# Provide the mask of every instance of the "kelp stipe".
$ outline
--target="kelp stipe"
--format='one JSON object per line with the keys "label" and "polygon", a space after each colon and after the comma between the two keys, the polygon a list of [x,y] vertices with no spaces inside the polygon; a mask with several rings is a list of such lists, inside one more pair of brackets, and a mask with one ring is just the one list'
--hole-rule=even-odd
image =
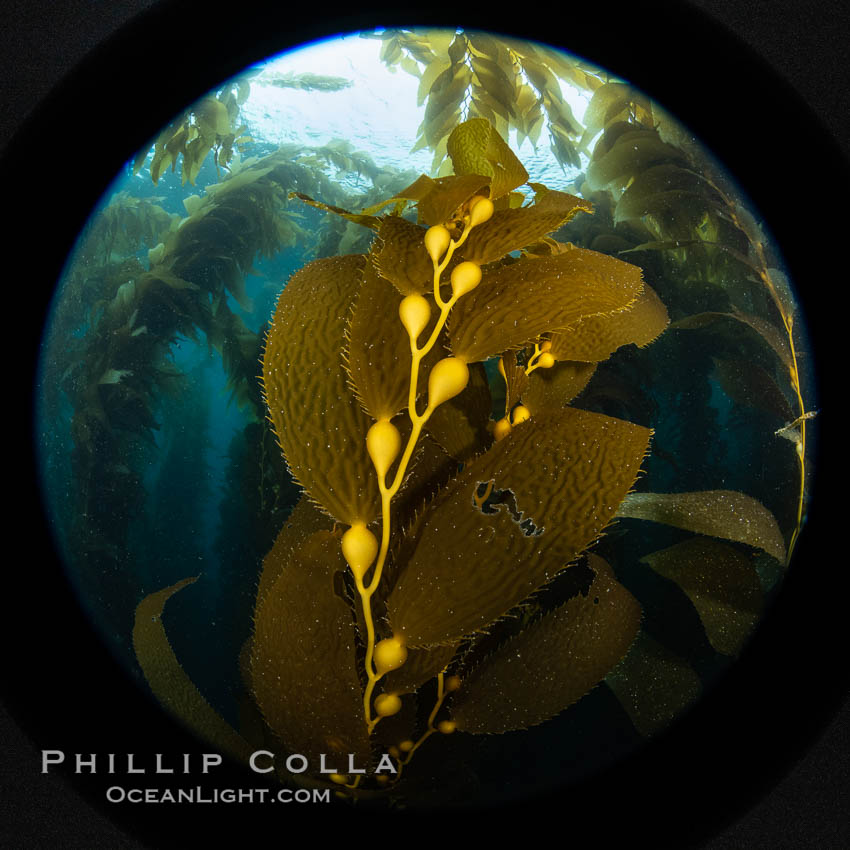
{"label": "kelp stipe", "polygon": [[[495,521],[482,510],[479,486],[492,479],[509,488],[527,511],[547,486],[556,493],[564,482],[539,476],[532,494],[522,476],[511,478],[510,470],[547,449],[557,455],[560,424],[554,416],[541,424],[550,430],[548,442],[533,432],[537,422],[526,424],[527,435],[494,444],[488,433],[489,402],[468,410],[440,407],[456,399],[461,404],[473,364],[607,308],[609,313],[629,307],[641,289],[640,272],[618,263],[632,278],[618,290],[547,297],[558,274],[580,267],[586,275],[608,259],[586,251],[561,269],[525,268],[530,260],[507,264],[489,282],[479,263],[492,263],[559,226],[586,203],[554,192],[540,210],[512,210],[510,194],[528,175],[489,123],[479,119],[459,126],[448,141],[456,176],[433,181],[423,177],[392,201],[415,200],[422,229],[392,215],[376,226],[380,237],[369,258],[349,326],[345,364],[356,402],[367,416],[349,442],[355,451],[332,480],[305,482],[302,471],[315,468],[315,460],[303,458],[303,438],[291,429],[286,413],[276,408],[298,399],[298,376],[277,367],[290,358],[280,350],[290,325],[278,328],[277,317],[294,313],[299,293],[282,294],[267,345],[263,371],[270,412],[291,468],[313,498],[349,529],[342,536],[342,548],[354,576],[363,649],[363,720],[371,733],[384,718],[399,717],[390,733],[388,752],[397,761],[392,793],[404,768],[430,735],[474,728],[484,710],[447,715],[448,700],[477,692],[463,682],[474,656],[474,635],[501,618],[559,570],[599,532],[594,526],[569,555],[567,534],[544,534],[543,523],[556,530],[561,519],[554,511],[539,514],[536,534],[510,516]],[[429,419],[440,410],[461,424],[475,419],[484,444],[467,449],[463,471],[439,470],[443,490],[423,504],[401,505],[399,529],[394,535],[393,500],[401,488],[423,430],[439,442],[438,432],[429,432]],[[366,526],[379,509],[347,504],[336,512],[330,507],[347,485],[346,474],[361,482],[377,477],[382,543]],[[403,711],[436,673],[437,687],[427,719],[420,728]],[[529,304],[519,327],[500,318],[513,309],[517,296]],[[648,434],[638,442],[630,478],[616,484],[627,490],[648,442]],[[489,287],[487,323],[480,324],[484,306],[463,308]],[[470,534],[491,534],[489,545],[469,547]],[[382,280],[383,298],[369,295],[373,277]],[[529,559],[540,559],[526,575],[511,579]],[[359,788],[362,777],[337,777],[338,782]],[[386,581],[381,582],[389,551],[396,553]],[[451,660],[464,642],[465,666]],[[269,656],[255,635],[254,657]],[[620,639],[620,659],[633,634]],[[285,726],[276,730],[283,741],[292,738]],[[389,420],[406,407],[397,427]],[[541,281],[532,281],[534,270],[545,273]],[[308,329],[298,344],[314,335]],[[348,312],[337,304],[336,316]],[[376,557],[369,582],[364,581]],[[375,622],[375,609],[385,615]],[[422,395],[425,409],[416,409]]]}
{"label": "kelp stipe", "polygon": [[[638,267],[593,250],[554,240],[547,235],[594,208],[589,201],[533,183],[531,204],[516,190],[529,180],[525,169],[489,121],[474,117],[455,126],[445,146],[455,174],[418,180],[388,200],[355,214],[299,193],[304,201],[375,232],[369,253],[317,259],[293,275],[280,296],[262,354],[264,399],[286,463],[305,492],[265,560],[257,594],[252,635],[243,652],[245,686],[262,718],[262,728],[233,730],[211,711],[171,654],[158,613],[176,585],[140,603],[134,635],[137,657],[155,693],[211,742],[240,757],[259,746],[308,758],[309,779],[279,773],[282,780],[322,782],[349,796],[377,794],[418,804],[415,754],[437,733],[501,734],[543,723],[580,699],[605,679],[642,733],[652,734],[699,694],[700,681],[687,664],[641,630],[641,605],[593,548],[617,516],[647,519],[757,547],[784,563],[786,547],[773,516],[753,498],[729,490],[665,495],[633,492],[652,439],[651,428],[570,405],[613,352],[625,345],[649,346],[669,325],[667,310]],[[648,561],[684,587],[719,653],[735,653],[754,624],[761,600],[750,560],[716,539]],[[321,757],[335,754],[366,772],[320,774]],[[712,566],[702,583],[679,568],[695,557]],[[645,690],[647,673],[668,683],[664,704]],[[401,215],[412,204],[417,222]]]}

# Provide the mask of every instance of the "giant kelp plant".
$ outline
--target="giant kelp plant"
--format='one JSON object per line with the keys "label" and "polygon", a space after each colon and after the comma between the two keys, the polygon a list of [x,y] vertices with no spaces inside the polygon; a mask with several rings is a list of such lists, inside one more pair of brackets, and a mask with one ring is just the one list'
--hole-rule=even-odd
{"label": "giant kelp plant", "polygon": [[[431,778],[456,795],[459,762],[477,770],[470,739],[567,722],[634,743],[665,728],[742,649],[770,599],[804,522],[807,493],[805,363],[790,290],[772,246],[716,162],[651,99],[599,69],[547,48],[480,33],[390,30],[381,33],[383,61],[417,76],[424,119],[415,145],[435,151],[431,178],[380,166],[346,140],[265,149],[248,138],[239,111],[249,92],[244,79],[202,99],[169,124],[133,164],[160,192],[195,191],[168,213],[165,198],[116,194],[85,232],[53,325],[64,350],[47,367],[52,409],[65,408],[76,493],[67,495],[68,537],[85,588],[102,601],[108,631],[135,656],[154,693],[193,729],[241,760],[259,748],[273,751],[280,781],[332,785],[341,795],[412,804],[438,801]],[[172,486],[184,458],[196,476],[205,464],[206,404],[189,417],[174,413],[209,388],[195,379],[190,389],[174,351],[192,345],[219,364],[244,421],[229,439],[218,532],[205,541],[189,540],[153,570],[134,540],[170,540],[168,528],[198,529],[198,522],[175,522],[202,502],[203,491]],[[561,167],[588,166],[563,192],[531,178],[506,140],[538,146],[544,128]],[[332,92],[346,80],[289,74],[250,82]],[[197,586],[171,600],[197,570],[179,565],[206,548],[218,558]],[[589,96],[587,113],[577,122],[560,91],[562,80]],[[345,173],[372,187],[357,196],[334,179]],[[206,619],[217,623],[214,658],[200,637]],[[289,774],[284,755],[306,755],[309,771]]]}
{"label": "giant kelp plant", "polygon": [[[315,260],[293,275],[280,295],[263,352],[263,384],[268,413],[290,470],[305,492],[265,560],[258,586],[253,632],[242,653],[242,670],[256,721],[238,732],[222,721],[183,673],[166,639],[160,616],[167,600],[191,578],[152,595],[139,604],[134,635],[137,656],[156,695],[219,746],[241,758],[260,747],[307,757],[307,775],[290,776],[278,761],[280,779],[335,783],[344,794],[420,801],[416,774],[404,769],[434,733],[502,734],[543,723],[577,701],[606,678],[645,732],[652,733],[698,693],[699,681],[686,664],[641,631],[641,605],[593,547],[618,515],[655,521],[745,544],[785,562],[785,542],[772,514],[745,493],[718,490],[667,495],[633,491],[652,440],[652,428],[572,405],[597,368],[623,345],[649,346],[668,326],[668,311],[636,265],[548,236],[573,218],[593,213],[591,202],[532,182],[532,202],[516,190],[529,181],[526,170],[488,120],[474,117],[455,127],[446,144],[454,175],[419,179],[391,198],[358,214],[304,198],[375,232],[369,252]],[[710,639],[720,653],[736,654],[757,619],[762,592],[750,557],[715,539],[691,537],[651,558],[653,569],[678,583],[692,600]],[[669,682],[663,696],[646,696],[647,670]],[[412,204],[416,221],[403,215]]]}

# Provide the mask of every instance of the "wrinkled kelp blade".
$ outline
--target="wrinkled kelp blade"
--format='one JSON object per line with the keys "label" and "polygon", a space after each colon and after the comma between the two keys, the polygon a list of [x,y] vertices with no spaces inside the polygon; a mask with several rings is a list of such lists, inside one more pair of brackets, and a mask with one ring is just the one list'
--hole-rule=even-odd
{"label": "wrinkled kelp blade", "polygon": [[760,548],[784,564],[786,550],[782,534],[774,517],[760,502],[745,494],[736,491],[717,490],[686,493],[663,494],[655,493],[633,493],[628,495],[618,510],[618,516],[655,521],[697,533],[743,543]]}
{"label": "wrinkled kelp blade", "polygon": [[687,595],[697,610],[711,644],[718,652],[735,656],[739,654],[761,616],[763,599],[760,581],[754,565],[748,557],[732,546],[710,538],[694,538],[651,554],[640,559],[659,574],[676,583]]}
{"label": "wrinkled kelp blade", "polygon": [[133,645],[138,662],[153,693],[159,702],[197,734],[203,737],[217,748],[242,762],[247,762],[253,749],[209,704],[182,668],[168,640],[162,620],[163,608],[170,597],[187,585],[194,582],[197,578],[187,578],[169,587],[149,595],[137,605],[133,633]]}
{"label": "wrinkled kelp blade", "polygon": [[641,630],[623,660],[606,678],[606,683],[616,695],[638,732],[646,738],[665,729],[673,719],[699,698],[702,691],[701,681],[695,672],[685,660],[677,656]]}
{"label": "wrinkled kelp blade", "polygon": [[566,329],[584,318],[598,314],[609,314],[629,307],[643,291],[641,271],[638,267],[592,251],[576,248],[559,255],[539,258],[525,257],[513,263],[487,271],[480,286],[457,303],[449,320],[450,347],[453,354],[468,361],[483,360],[507,350],[520,347],[546,332]]}
{"label": "wrinkled kelp blade", "polygon": [[[318,766],[320,753],[353,753],[361,764],[370,762],[370,747],[363,716],[362,696],[356,665],[354,624],[351,609],[335,592],[334,575],[345,568],[338,539],[328,532],[321,531],[314,534],[289,557],[274,585],[261,601],[256,611],[251,663],[251,676],[254,695],[267,723],[290,751],[304,755],[312,766]],[[275,557],[274,548],[268,557]]]}
{"label": "wrinkled kelp blade", "polygon": [[632,305],[626,309],[609,315],[593,316],[586,318],[564,331],[552,334],[550,351],[557,360],[592,362],[601,362],[609,358],[611,354],[623,345],[632,344],[643,347],[655,340],[670,323],[666,308],[653,290],[645,285],[642,293]]}
{"label": "wrinkled kelp blade", "polygon": [[371,522],[381,510],[374,468],[366,450],[365,437],[372,422],[350,391],[341,355],[345,342],[345,327],[360,286],[366,258],[354,255],[316,260],[294,274],[280,296],[268,335],[263,360],[263,384],[270,417],[291,471],[313,500],[338,521],[351,524],[357,521]]}
{"label": "wrinkled kelp blade", "polygon": [[532,416],[539,415],[565,407],[587,386],[597,367],[596,363],[560,361],[551,369],[536,369],[527,378],[527,383],[521,394],[523,404],[531,411]]}
{"label": "wrinkled kelp blade", "polygon": [[508,145],[488,120],[481,118],[474,118],[460,124],[452,131],[447,144],[447,150],[453,164],[456,175],[483,175],[491,178],[490,193],[491,200],[495,200],[528,181],[528,173]]}
{"label": "wrinkled kelp blade", "polygon": [[511,251],[520,249],[537,241],[547,234],[559,228],[581,210],[588,212],[593,211],[590,203],[567,193],[549,191],[542,197],[546,200],[528,207],[496,211],[490,220],[474,229],[462,249],[464,259],[483,265],[500,259]]}
{"label": "wrinkled kelp blade", "polygon": [[586,595],[579,594],[507,641],[465,677],[452,705],[452,717],[461,730],[474,733],[501,733],[530,727],[546,721],[584,696],[623,658],[640,628],[641,607],[632,595],[617,581],[608,565],[597,556],[591,562],[596,576]]}
{"label": "wrinkled kelp blade", "polygon": [[419,440],[401,489],[393,501],[394,525],[399,528],[407,526],[412,520],[416,511],[421,510],[436,493],[442,487],[455,475],[458,469],[458,462],[446,454],[445,450],[426,434],[422,434]]}
{"label": "wrinkled kelp blade", "polygon": [[393,284],[402,295],[431,292],[433,286],[433,264],[425,248],[424,241],[425,229],[403,218],[396,216],[389,216],[381,220],[378,239],[369,256],[379,274]]}
{"label": "wrinkled kelp blade", "polygon": [[[507,437],[469,463],[430,506],[412,554],[386,604],[394,633],[403,635],[411,647],[450,643],[496,620],[553,577],[598,537],[615,515],[617,507],[634,482],[652,434],[648,429],[595,413],[569,408],[519,425]],[[474,498],[489,481],[493,483],[490,500],[480,507]]]}
{"label": "wrinkled kelp blade", "polygon": [[410,382],[411,358],[409,338],[398,316],[398,306],[402,299],[395,287],[387,280],[379,275],[372,264],[366,263],[363,280],[348,330],[347,364],[351,382],[364,409],[373,419],[391,418],[407,406]]}

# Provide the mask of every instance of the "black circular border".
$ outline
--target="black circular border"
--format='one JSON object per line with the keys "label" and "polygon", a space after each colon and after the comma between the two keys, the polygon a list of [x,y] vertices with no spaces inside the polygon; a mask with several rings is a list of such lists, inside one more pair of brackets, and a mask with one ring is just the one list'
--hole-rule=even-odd
{"label": "black circular border", "polygon": [[[602,4],[556,16],[542,9],[519,16],[476,1],[430,11],[377,3],[337,13],[262,0],[245,0],[231,7],[176,1],[158,4],[97,48],[53,90],[6,149],[0,172],[12,219],[8,251],[24,261],[17,275],[7,279],[7,307],[22,336],[13,356],[17,416],[26,431],[9,442],[16,456],[32,446],[32,423],[19,409],[30,402],[41,325],[67,252],[92,207],[125,160],[169,118],[194,97],[259,58],[310,39],[371,26],[446,24],[485,28],[559,44],[633,80],[690,126],[732,171],[766,219],[789,264],[810,330],[817,368],[819,406],[824,407],[837,386],[837,318],[843,305],[841,205],[850,187],[846,162],[814,114],[775,72],[714,21],[682,3]],[[757,802],[812,744],[847,695],[847,665],[843,662],[842,596],[835,586],[842,569],[836,528],[840,449],[824,416],[812,510],[781,599],[727,679],[664,738],[608,774],[566,794],[551,794],[524,805],[462,816],[485,837],[514,823],[556,824],[564,841],[596,836],[606,842],[651,838],[655,846],[684,847],[716,833]],[[148,702],[109,656],[78,607],[51,546],[32,465],[14,479],[15,514],[35,523],[20,554],[6,565],[17,586],[6,593],[3,699],[36,746],[75,752],[181,753],[205,748],[186,746],[185,733]],[[77,791],[121,826],[156,847],[187,839],[219,845],[225,835],[273,829],[280,835],[317,814],[203,807],[117,809],[102,803],[104,777],[71,777]],[[372,815],[346,810],[321,823],[324,839],[372,826]],[[230,784],[246,786],[246,776],[235,770]],[[25,292],[22,315],[17,310],[14,292]],[[228,784],[220,772],[211,785]],[[91,146],[91,130],[104,145]]]}

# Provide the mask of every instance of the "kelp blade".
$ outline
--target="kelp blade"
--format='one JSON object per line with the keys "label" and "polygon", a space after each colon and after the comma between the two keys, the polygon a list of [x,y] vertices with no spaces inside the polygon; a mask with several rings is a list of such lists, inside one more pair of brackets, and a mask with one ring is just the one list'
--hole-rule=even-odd
{"label": "kelp blade", "polygon": [[679,657],[641,630],[623,660],[606,677],[605,682],[617,697],[638,732],[645,737],[649,737],[665,729],[675,717],[679,715],[701,695],[702,687],[699,677],[686,661]]}
{"label": "kelp blade", "polygon": [[352,386],[365,411],[374,419],[391,418],[408,405],[411,356],[409,339],[398,317],[398,306],[402,299],[395,287],[379,274],[371,263],[366,263],[363,281],[348,328],[347,366]]}
{"label": "kelp blade", "polygon": [[275,540],[272,551],[265,557],[259,579],[256,599],[258,603],[274,585],[282,570],[288,562],[290,555],[314,532],[322,530],[328,531],[332,529],[333,520],[314,506],[306,496],[302,495],[285,521]]}
{"label": "kelp blade", "polygon": [[531,411],[532,415],[542,415],[549,411],[561,409],[571,402],[587,385],[594,374],[597,367],[596,363],[560,361],[551,369],[536,369],[527,378],[527,382],[521,392],[522,403]]}
{"label": "kelp blade", "polygon": [[403,218],[396,216],[390,216],[381,220],[377,241],[370,253],[369,257],[378,273],[392,283],[402,295],[420,294],[430,291],[433,287],[433,265],[425,249],[424,242],[425,229]]}
{"label": "kelp blade", "polygon": [[559,360],[590,362],[601,362],[609,358],[613,352],[624,345],[633,344],[641,348],[654,341],[670,323],[667,310],[657,295],[650,287],[645,285],[642,294],[627,309],[607,315],[592,316],[581,320],[566,330],[552,334],[550,353]]}
{"label": "kelp blade", "polygon": [[380,513],[380,501],[373,466],[366,450],[365,436],[372,422],[351,393],[342,359],[347,319],[362,282],[365,258],[357,254],[314,261],[295,273],[281,293],[267,338],[263,361],[263,385],[270,418],[291,471],[310,497],[335,519],[350,525],[357,521],[370,522]]}
{"label": "kelp blade", "polygon": [[542,723],[574,703],[600,682],[625,655],[638,632],[641,620],[641,608],[638,602],[615,578],[612,569],[600,558],[591,555],[590,564],[596,575],[586,595],[580,593],[503,644],[465,678],[453,702],[452,715],[460,730],[475,733],[501,733],[525,728]]}
{"label": "kelp blade", "polygon": [[256,700],[267,723],[289,751],[304,755],[312,765],[318,767],[320,754],[355,754],[360,763],[369,763],[371,756],[356,665],[354,623],[349,605],[335,594],[334,575],[345,568],[338,539],[330,532],[320,531],[310,536],[287,560],[274,585],[259,603],[255,616],[255,627],[251,652],[251,683]]}
{"label": "kelp blade", "polygon": [[496,200],[528,181],[528,173],[508,145],[488,120],[481,118],[474,118],[456,126],[448,138],[447,151],[452,160],[456,175],[482,175],[491,178],[490,191],[490,200]]}
{"label": "kelp blade", "polygon": [[[411,375],[411,354],[409,338],[399,318],[400,293],[386,279],[379,275],[374,265],[367,262],[364,269],[363,282],[346,331],[347,343],[344,358],[351,388],[365,411],[374,419],[391,418],[408,406]],[[428,385],[428,375],[432,367],[443,355],[440,346],[435,346],[420,361],[418,376],[417,397],[423,394]],[[421,336],[427,340],[436,325],[440,313],[434,306],[430,319]]]}
{"label": "kelp blade", "polygon": [[649,493],[633,493],[628,496],[618,510],[618,516],[649,520],[706,535],[744,543],[761,549],[783,563],[786,559],[785,543],[778,525],[772,513],[754,498],[736,491],[718,490],[671,494]]}
{"label": "kelp blade", "polygon": [[489,270],[478,288],[458,302],[449,320],[450,347],[453,354],[469,362],[482,360],[533,341],[545,332],[563,330],[590,316],[614,313],[631,306],[643,291],[642,273],[638,267],[593,251],[576,248],[562,254],[539,258],[526,257],[510,264]]}
{"label": "kelp blade", "polygon": [[133,631],[133,644],[137,659],[146,679],[158,701],[191,729],[222,751],[246,764],[253,749],[209,704],[182,668],[168,640],[162,620],[163,609],[169,598],[186,586],[198,580],[194,577],[185,579],[171,586],[147,596],[137,606]]}
{"label": "kelp blade", "polygon": [[462,250],[464,258],[482,265],[500,259],[510,252],[530,245],[560,227],[580,211],[591,212],[592,207],[590,203],[567,193],[548,191],[539,203],[522,208],[496,211],[490,220],[473,230]]}
{"label": "kelp blade", "polygon": [[687,595],[696,609],[711,644],[718,652],[733,656],[738,656],[762,615],[763,596],[759,577],[750,558],[732,546],[711,538],[695,537],[665,549],[651,553],[640,560],[662,576],[676,583]]}
{"label": "kelp blade", "polygon": [[[617,506],[632,486],[648,446],[650,430],[596,413],[567,408],[542,418],[529,420],[468,464],[429,507],[414,550],[386,603],[393,632],[402,635],[411,647],[451,643],[501,617],[554,576],[595,540],[615,515]],[[479,506],[475,496],[492,481],[490,501]]]}

